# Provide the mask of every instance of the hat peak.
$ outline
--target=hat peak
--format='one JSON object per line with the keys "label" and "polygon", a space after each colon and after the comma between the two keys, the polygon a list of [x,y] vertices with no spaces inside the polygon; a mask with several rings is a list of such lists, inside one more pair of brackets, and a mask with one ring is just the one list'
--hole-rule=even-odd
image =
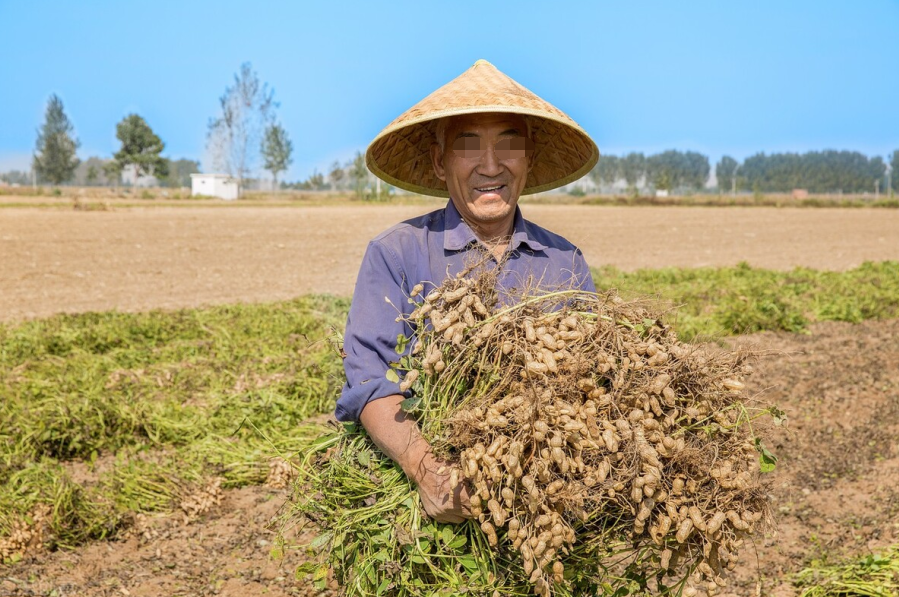
{"label": "hat peak", "polygon": [[493,66],[490,62],[484,59],[479,59],[474,63],[473,67],[476,67],[482,65]]}

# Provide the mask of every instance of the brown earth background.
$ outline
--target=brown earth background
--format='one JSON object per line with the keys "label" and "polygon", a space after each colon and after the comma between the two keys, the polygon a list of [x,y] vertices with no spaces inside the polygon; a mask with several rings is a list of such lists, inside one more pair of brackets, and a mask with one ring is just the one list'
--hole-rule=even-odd
{"label": "brown earth background", "polygon": [[[97,212],[22,208],[0,208],[0,319],[12,321],[64,312],[113,309],[130,311],[244,301],[278,300],[312,292],[349,295],[367,239],[396,222],[436,208],[420,204],[409,206],[234,207],[139,208]],[[899,320],[858,324],[826,323],[813,325],[808,334],[764,333],[732,340],[768,351],[750,381],[752,390],[788,413],[788,424],[770,430],[771,447],[781,460],[771,478],[772,503],[778,518],[778,531],[755,539],[724,595],[798,595],[789,576],[815,557],[861,556],[899,540],[899,337]],[[899,210],[861,209],[683,208],[527,205],[525,216],[579,244],[592,266],[614,265],[623,269],[731,265],[744,260],[755,266],[784,270],[799,266],[842,271],[868,260],[899,260]],[[292,551],[280,562],[268,557],[274,532],[267,526],[287,497],[284,491],[253,487],[226,491],[221,505],[200,520],[184,526],[176,517],[159,517],[128,540],[95,543],[75,550],[43,554],[12,567],[0,566],[0,595],[309,595],[317,593],[293,572],[303,555]]]}
{"label": "brown earth background", "polygon": [[[38,318],[52,313],[115,309],[130,311],[246,301],[271,301],[313,292],[349,296],[368,240],[395,223],[443,206],[441,202],[430,205],[348,205],[305,207],[164,207],[81,212],[65,209],[0,208],[0,319]],[[899,209],[715,208],[606,207],[581,205],[524,205],[524,216],[578,244],[591,266],[613,265],[626,270],[675,266],[691,267],[733,265],[744,260],[754,266],[782,270],[803,266],[836,271],[855,267],[867,260],[899,260]]]}

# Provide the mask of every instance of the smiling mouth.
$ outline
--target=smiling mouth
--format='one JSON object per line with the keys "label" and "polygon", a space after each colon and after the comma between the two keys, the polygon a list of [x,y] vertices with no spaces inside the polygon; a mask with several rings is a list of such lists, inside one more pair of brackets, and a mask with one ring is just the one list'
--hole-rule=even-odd
{"label": "smiling mouth", "polygon": [[479,192],[484,193],[497,191],[505,187],[505,185],[496,185],[494,186],[482,187],[474,189]]}

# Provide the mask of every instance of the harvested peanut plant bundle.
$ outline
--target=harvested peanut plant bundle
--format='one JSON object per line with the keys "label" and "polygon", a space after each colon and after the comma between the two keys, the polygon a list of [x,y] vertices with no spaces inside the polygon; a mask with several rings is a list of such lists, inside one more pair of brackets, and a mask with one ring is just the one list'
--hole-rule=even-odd
{"label": "harvested peanut plant bundle", "polygon": [[[595,294],[572,290],[527,295],[509,307],[498,304],[491,271],[451,278],[422,297],[423,284],[412,289],[412,300],[420,301],[409,322],[419,333],[397,368],[406,371],[400,388],[413,394],[402,406],[418,418],[423,434],[439,454],[460,464],[451,481],[469,484],[475,523],[495,560],[512,563],[491,569],[471,591],[490,595],[490,589],[527,591],[536,595],[602,593],[601,588],[632,582],[658,593],[694,591],[685,584],[690,573],[710,589],[725,585],[724,572],[737,564],[738,550],[750,533],[769,522],[766,497],[759,479],[758,451],[764,449],[750,428],[754,413],[744,402],[741,379],[751,371],[744,354],[682,343],[646,302],[624,302],[614,293]],[[333,533],[350,531],[332,527],[335,517],[319,517],[317,521]],[[403,570],[403,557],[383,563]],[[763,464],[770,465],[770,454],[763,450]],[[407,342],[401,337],[398,349],[405,352]],[[346,501],[333,507],[353,509]],[[435,552],[430,562],[443,565]],[[332,487],[316,487],[322,495]]]}

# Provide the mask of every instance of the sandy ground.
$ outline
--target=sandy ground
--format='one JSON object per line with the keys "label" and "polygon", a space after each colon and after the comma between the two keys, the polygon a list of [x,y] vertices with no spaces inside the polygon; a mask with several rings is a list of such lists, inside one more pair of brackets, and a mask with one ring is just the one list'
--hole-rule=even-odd
{"label": "sandy ground", "polygon": [[[39,317],[54,313],[115,309],[129,311],[245,301],[270,301],[311,293],[351,294],[361,258],[369,239],[397,222],[431,210],[428,206],[370,205],[343,205],[314,207],[140,208],[87,212],[58,209],[0,208],[0,321]],[[610,264],[628,270],[646,267],[729,265],[745,260],[756,266],[783,270],[801,266],[839,270],[855,267],[866,260],[899,259],[899,210],[861,209],[599,207],[571,205],[526,205],[523,209],[527,218],[565,236],[582,248],[591,266]]]}
{"label": "sandy ground", "polygon": [[[768,352],[749,381],[749,389],[788,413],[787,424],[767,431],[768,446],[779,458],[777,470],[770,476],[772,508],[776,514],[778,529],[744,546],[740,565],[721,597],[797,597],[800,591],[791,579],[809,560],[826,554],[830,562],[845,557],[860,557],[899,540],[899,393],[899,320],[859,324],[827,323],[813,325],[809,334],[765,333],[733,340]],[[0,596],[24,597],[34,595],[109,597],[115,596],[210,595],[241,597],[248,595],[319,595],[306,579],[292,574],[305,555],[291,550],[283,561],[270,559],[273,535],[270,524],[287,498],[286,491],[254,487],[225,491],[223,503],[195,522],[184,524],[178,516],[154,518],[141,534],[123,540],[98,542],[73,550],[39,554],[14,566],[0,566]],[[309,541],[311,534],[294,540]]]}

